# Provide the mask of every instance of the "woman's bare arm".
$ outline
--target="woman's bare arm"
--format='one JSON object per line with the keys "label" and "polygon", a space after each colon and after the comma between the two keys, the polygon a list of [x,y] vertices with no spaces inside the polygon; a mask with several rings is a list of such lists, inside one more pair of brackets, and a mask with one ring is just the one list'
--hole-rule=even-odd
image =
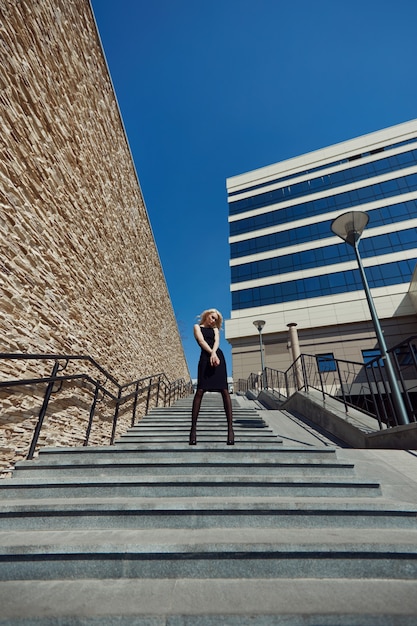
{"label": "woman's bare arm", "polygon": [[216,352],[219,346],[219,332],[217,328],[214,328],[215,341],[212,349],[209,345],[205,340],[200,327],[197,323],[194,326],[194,336],[201,348],[210,354],[210,364],[213,366],[217,366],[220,362]]}

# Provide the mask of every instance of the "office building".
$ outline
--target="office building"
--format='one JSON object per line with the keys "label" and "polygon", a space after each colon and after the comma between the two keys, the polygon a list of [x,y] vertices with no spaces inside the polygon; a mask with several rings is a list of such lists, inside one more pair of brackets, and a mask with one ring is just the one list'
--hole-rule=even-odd
{"label": "office building", "polygon": [[417,333],[415,300],[410,294],[410,286],[417,259],[417,119],[227,179],[229,211],[232,308],[230,319],[226,321],[226,338],[232,344],[233,379],[245,378],[261,368],[259,333],[253,323],[257,318],[266,321],[262,333],[265,366],[285,371],[292,362],[288,347],[288,324],[296,324],[302,353],[362,362],[378,354],[378,346],[353,249],[332,233],[331,221],[343,213],[354,210],[367,211],[369,223],[361,238],[359,246],[367,277],[388,348]]}

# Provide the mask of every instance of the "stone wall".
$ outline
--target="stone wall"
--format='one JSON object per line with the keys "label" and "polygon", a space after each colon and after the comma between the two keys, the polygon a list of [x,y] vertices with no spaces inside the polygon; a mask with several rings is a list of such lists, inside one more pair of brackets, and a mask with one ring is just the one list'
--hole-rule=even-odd
{"label": "stone wall", "polygon": [[[0,42],[2,63],[0,69],[0,248],[0,352],[88,354],[121,382],[164,371],[169,379],[190,378],[161,265],[92,14],[88,0],[0,0]],[[15,398],[2,392],[7,411],[0,415],[0,426],[3,430],[2,455],[10,459],[10,425],[24,430],[14,409]],[[34,364],[14,364],[1,362],[1,380],[14,375],[32,375]],[[27,415],[31,410],[31,395],[23,399]]]}

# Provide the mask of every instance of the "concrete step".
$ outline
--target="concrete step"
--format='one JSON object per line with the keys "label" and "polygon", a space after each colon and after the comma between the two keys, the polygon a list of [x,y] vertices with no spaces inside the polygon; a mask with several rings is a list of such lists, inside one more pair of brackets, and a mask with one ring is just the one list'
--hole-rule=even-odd
{"label": "concrete step", "polygon": [[98,496],[91,500],[84,498],[54,498],[50,496],[40,499],[3,500],[0,509],[0,530],[27,530],[100,529],[213,528],[250,528],[272,529],[285,528],[299,528],[307,531],[311,528],[326,528],[373,529],[377,538],[379,529],[407,529],[416,530],[416,508],[411,505],[393,502],[383,498],[327,498],[293,497],[269,498],[253,497],[237,498],[202,497],[174,498],[106,497]]}
{"label": "concrete step", "polygon": [[[49,462],[38,458],[32,461],[19,462],[13,475],[20,479],[33,477],[37,480],[47,478],[52,475],[55,477],[68,475],[75,476],[114,476],[151,475],[155,476],[176,474],[181,475],[195,474],[201,471],[201,463],[193,458],[183,461],[179,464],[175,459],[155,460],[151,461],[141,458],[117,460],[105,459],[94,462],[85,462],[74,465],[56,460]],[[205,476],[223,474],[227,471],[228,476],[248,473],[252,475],[285,476],[322,476],[343,477],[355,475],[354,464],[338,462],[305,461],[263,462],[259,460],[252,462],[235,462],[231,459],[222,461],[207,461],[204,465],[204,472]]]}
{"label": "concrete step", "polygon": [[[180,433],[171,432],[167,433],[162,433],[148,434],[144,433],[140,435],[130,434],[123,435],[116,440],[116,444],[134,443],[141,444],[166,444],[183,443],[188,444],[188,433]],[[251,435],[246,433],[242,435],[235,434],[235,445],[253,445],[255,439],[256,443],[274,444],[278,445],[283,443],[272,434]],[[223,433],[210,432],[204,433],[199,432],[197,435],[197,444],[200,445],[206,443],[217,443],[226,445],[227,441],[227,431]]]}
{"label": "concrete step", "polygon": [[[170,439],[163,437],[159,437],[146,439],[139,437],[135,439],[132,438],[114,441],[116,446],[125,449],[135,445],[137,450],[174,450],[178,448],[191,451],[188,445],[188,436],[183,435],[180,437]],[[252,450],[258,448],[270,447],[275,446],[277,452],[282,444],[281,440],[270,437],[262,439],[257,439],[254,443],[254,437],[235,437],[235,444],[234,449],[247,450]],[[228,450],[232,449],[227,444],[226,432],[224,435],[217,437],[197,435],[197,447],[201,450]]]}
{"label": "concrete step", "polygon": [[155,578],[131,579],[83,579],[48,581],[27,580],[3,582],[0,587],[0,603],[1,607],[0,626],[246,626],[372,626],[415,626],[417,607],[414,580],[367,579],[353,580],[347,578],[297,579],[288,578],[244,579],[238,577],[226,579]]}
{"label": "concrete step", "polygon": [[[19,463],[12,479],[0,482],[0,621],[18,626],[73,625],[207,626],[236,624],[330,626],[364,626],[394,624],[414,625],[417,612],[415,586],[417,571],[417,506],[411,488],[397,490],[398,472],[406,471],[406,464],[400,465],[396,474],[385,472],[385,485],[362,459],[358,471],[346,451],[337,450],[329,441],[304,436],[293,422],[286,430],[278,414],[271,430],[255,411],[235,411],[236,446],[226,446],[226,424],[219,394],[205,394],[198,427],[198,446],[187,446],[192,398],[173,409],[155,409],[111,447],[43,449],[36,461]],[[345,453],[344,462],[338,458],[339,451]]]}
{"label": "concrete step", "polygon": [[[174,418],[178,416],[191,421],[192,410],[191,407],[187,408],[169,407],[169,409],[165,408],[155,408],[139,419],[146,420],[157,419],[161,417],[164,419]],[[226,419],[224,408],[201,408],[199,413],[198,420],[206,418]],[[262,418],[257,411],[251,410],[239,409],[233,408],[233,420],[246,419],[251,419],[262,420]]]}
{"label": "concrete step", "polygon": [[[169,431],[173,429],[188,432],[190,431],[190,424],[189,420],[182,420],[174,417],[171,421],[142,421],[132,426],[129,432],[134,432],[139,433],[150,429],[158,431]],[[273,430],[261,424],[258,424],[252,421],[246,420],[244,424],[243,422],[238,423],[234,422],[234,431],[238,433],[246,432],[250,432],[256,435],[263,432],[273,433]],[[222,432],[227,430],[227,424],[225,420],[203,420],[198,422],[197,427],[197,432],[203,431],[208,432],[212,430],[221,430]]]}
{"label": "concrete step", "polygon": [[234,476],[224,475],[214,475],[209,477],[196,474],[192,476],[154,476],[78,477],[65,476],[35,480],[18,478],[0,483],[0,496],[2,500],[19,498],[72,497],[94,497],[98,495],[105,497],[133,497],[181,497],[216,496],[230,497],[237,496],[256,496],[281,497],[285,496],[302,497],[345,497],[378,496],[382,493],[379,483],[355,478],[343,479],[327,477],[288,477],[283,478],[267,476],[238,475]]}
{"label": "concrete step", "polygon": [[[201,405],[201,410],[214,409],[223,411],[223,403],[220,395],[214,395],[211,399],[206,392],[203,398]],[[171,410],[178,410],[182,409],[191,410],[193,402],[194,396],[190,395],[191,396],[177,400],[171,407],[167,407]],[[235,398],[231,397],[233,411],[248,411],[248,412],[256,410],[253,405],[247,406],[242,406],[240,402]],[[165,409],[168,408],[161,405],[160,406],[151,408],[151,412]]]}
{"label": "concrete step", "polygon": [[238,445],[230,446],[223,444],[210,444],[193,446],[176,444],[169,446],[165,443],[163,448],[159,448],[154,445],[134,444],[120,444],[113,446],[81,447],[77,448],[54,447],[41,449],[38,459],[57,459],[61,462],[67,460],[74,464],[87,461],[95,461],[100,458],[113,459],[172,459],[179,463],[192,459],[201,463],[208,461],[244,462],[271,461],[322,460],[337,459],[336,450],[332,448],[292,447],[271,446],[269,441],[268,444],[256,444],[252,443],[251,447],[243,448]]}
{"label": "concrete step", "polygon": [[[152,415],[161,413],[166,414],[167,412],[172,413],[181,412],[191,414],[192,408],[192,398],[184,402],[177,402],[170,407],[165,407],[161,406],[157,407],[152,407],[147,415]],[[199,414],[210,412],[215,412],[224,414],[223,402],[212,403],[208,403],[203,400]],[[250,415],[252,414],[257,415],[258,411],[253,407],[243,407],[232,401],[232,405],[233,415],[246,414]]]}
{"label": "concrete step", "polygon": [[[179,420],[173,420],[168,423],[164,422],[153,423],[151,422],[144,422],[134,426],[129,429],[128,433],[137,434],[150,431],[157,432],[165,432],[168,434],[172,431],[184,432],[188,433],[190,430],[190,424]],[[227,432],[227,423],[224,421],[198,423],[197,431],[202,432],[209,433],[213,431]],[[251,423],[243,426],[234,424],[234,432],[244,432],[256,436],[262,433],[274,434],[272,430],[266,427],[253,427]]]}
{"label": "concrete step", "polygon": [[386,578],[388,570],[391,579],[415,580],[417,576],[417,530],[382,530],[356,529],[354,534],[350,529],[309,529],[307,534],[304,529],[214,529],[101,530],[57,531],[16,531],[0,532],[0,580],[96,578],[281,578],[331,577],[336,578]]}
{"label": "concrete step", "polygon": [[[183,419],[176,417],[176,418],[152,420],[148,419],[142,420],[129,429],[123,436],[136,435],[151,431],[159,432],[163,432],[167,435],[174,431],[183,432],[188,434],[190,430],[190,419]],[[276,436],[271,428],[268,428],[263,422],[252,420],[235,420],[233,424],[234,428],[236,434],[242,434],[254,436]],[[197,424],[197,432],[207,434],[221,432],[227,432],[227,423],[223,416],[222,420],[213,418],[207,419],[201,418]]]}

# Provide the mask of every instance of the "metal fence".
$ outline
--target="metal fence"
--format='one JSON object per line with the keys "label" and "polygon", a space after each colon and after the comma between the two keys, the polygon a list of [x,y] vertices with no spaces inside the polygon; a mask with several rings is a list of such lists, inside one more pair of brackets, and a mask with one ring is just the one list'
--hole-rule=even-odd
{"label": "metal fence", "polygon": [[[283,402],[298,390],[316,389],[321,393],[324,400],[330,396],[342,402],[347,413],[351,407],[358,408],[376,419],[380,429],[399,425],[383,360],[380,356],[370,360],[366,364],[308,354],[303,354],[285,371],[279,371],[266,367],[261,374],[252,374],[246,379],[241,379],[234,383],[236,391],[245,393],[250,390],[257,392],[264,388],[272,392]],[[389,350],[395,373],[410,422],[416,422],[417,406],[417,350],[416,343],[417,337],[413,336]]]}

